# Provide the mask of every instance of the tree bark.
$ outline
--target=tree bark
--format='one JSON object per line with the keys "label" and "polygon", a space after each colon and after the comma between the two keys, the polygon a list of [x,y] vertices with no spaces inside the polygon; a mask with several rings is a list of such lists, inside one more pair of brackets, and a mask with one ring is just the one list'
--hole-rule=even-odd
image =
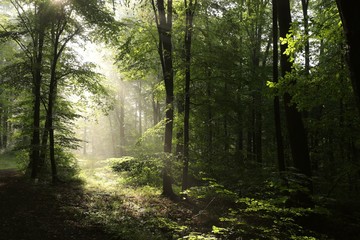
{"label": "tree bark", "polygon": [[139,117],[138,115],[139,127],[139,134],[141,137],[143,132],[142,127],[143,129],[142,116],[143,109],[142,104],[142,85],[141,81],[139,81],[138,88],[138,109]]}
{"label": "tree bark", "polygon": [[310,70],[310,50],[309,35],[309,21],[308,10],[309,0],[301,0],[302,4],[303,15],[304,29],[304,35],[306,39],[305,44],[305,49],[304,47],[305,53],[305,74],[308,75]]}
{"label": "tree bark", "polygon": [[[302,119],[301,113],[299,112],[295,103],[292,103],[292,97],[289,93],[285,92],[283,97],[284,101],[284,105],[290,144],[294,166],[298,171],[306,176],[309,180],[311,176],[311,164],[309,154],[307,135],[305,129]],[[278,19],[279,23],[280,37],[285,38],[290,29],[291,23],[290,7],[289,0],[278,0],[277,4],[278,10]],[[284,54],[284,53],[287,48],[287,44],[283,44],[281,47],[281,69],[282,77],[291,72],[292,68],[292,62],[290,61],[288,56]],[[312,184],[310,180],[309,182],[305,184],[311,191],[312,189]],[[296,84],[295,80],[291,80],[293,81],[288,84]]]}
{"label": "tree bark", "polygon": [[[3,107],[1,103],[0,104],[0,129],[4,128],[3,127],[3,116],[2,111],[3,113]],[[0,150],[4,148],[3,145],[4,147],[3,142],[3,136],[1,132],[0,133]],[[0,93],[1,95],[1,91]]]}
{"label": "tree bark", "polygon": [[125,134],[125,96],[123,86],[122,87],[120,90],[119,96],[120,100],[120,107],[118,116],[119,122],[119,128],[120,146],[120,156],[125,156],[126,154],[125,147],[126,143]]}
{"label": "tree bark", "polygon": [[189,131],[190,133],[190,93],[191,71],[191,50],[193,27],[193,23],[195,11],[195,8],[197,4],[197,0],[194,1],[190,0],[188,5],[187,0],[184,0],[185,6],[185,12],[186,16],[185,25],[185,38],[184,42],[185,48],[185,93],[184,116],[184,161],[183,174],[182,191],[186,190],[189,186],[188,182],[189,168],[190,155],[189,150],[190,136]]}
{"label": "tree bark", "polygon": [[52,48],[52,52],[50,64],[50,86],[49,91],[47,113],[46,120],[47,124],[46,128],[49,133],[49,144],[50,158],[52,179],[53,183],[57,183],[59,181],[57,173],[57,168],[55,156],[54,122],[55,114],[55,108],[56,104],[58,83],[57,70],[57,66],[60,58],[67,44],[80,30],[78,27],[73,33],[61,40],[61,36],[64,32],[67,25],[67,21],[63,17],[61,13],[56,14],[61,14],[59,18],[56,18],[56,22],[52,22],[51,32]]}
{"label": "tree bark", "polygon": [[[0,136],[0,150],[1,148],[5,149],[8,147],[9,137],[9,124],[8,120],[9,116],[9,111],[7,106],[5,106],[1,109],[0,107],[0,130],[1,128]],[[2,115],[1,113],[2,111]]]}
{"label": "tree bark", "polygon": [[[175,152],[177,159],[181,160],[181,161],[183,160],[184,148],[184,129],[183,125],[182,127],[179,126],[176,134],[176,138],[177,142]],[[177,96],[177,112],[179,117],[182,116],[184,116],[184,95],[183,93],[179,93]]]}
{"label": "tree bark", "polygon": [[[282,132],[281,123],[280,104],[280,100],[278,95],[277,94],[274,98],[274,114],[275,128],[276,136],[277,154],[277,158],[278,166],[280,173],[285,171],[285,167],[284,149]],[[278,38],[277,7],[277,1],[279,0],[272,0],[272,5],[273,13],[272,11],[273,23],[273,82],[278,84]]]}
{"label": "tree bark", "polygon": [[87,154],[87,117],[85,117],[84,120],[83,136],[83,155],[86,156]]}
{"label": "tree bark", "polygon": [[[164,81],[165,85],[166,97],[166,109],[165,116],[166,120],[165,127],[164,152],[170,154],[172,153],[173,120],[174,116],[173,108],[174,96],[173,70],[172,49],[172,11],[173,13],[172,4],[172,0],[167,0],[167,5],[165,10],[164,0],[156,0],[156,6],[154,0],[152,0],[152,4],[155,16],[159,37],[159,41],[158,50],[162,67]],[[163,195],[171,198],[176,197],[172,189],[172,179],[170,175],[170,161],[166,160],[162,175],[163,175]]]}
{"label": "tree bark", "polygon": [[36,37],[34,42],[33,61],[32,63],[33,67],[33,94],[34,98],[33,105],[33,129],[31,145],[31,160],[30,158],[31,166],[31,178],[36,179],[38,175],[38,170],[40,154],[40,113],[41,93],[42,75],[43,53],[45,34],[45,28],[42,16],[44,9],[44,5],[40,3],[37,15],[38,17],[35,30],[37,30]]}
{"label": "tree bark", "polygon": [[354,93],[357,106],[360,112],[360,62],[358,59],[360,55],[360,24],[360,15],[359,13],[360,5],[359,1],[341,0],[336,0],[337,5],[341,19],[347,43],[348,47],[347,60],[350,72],[350,76]]}

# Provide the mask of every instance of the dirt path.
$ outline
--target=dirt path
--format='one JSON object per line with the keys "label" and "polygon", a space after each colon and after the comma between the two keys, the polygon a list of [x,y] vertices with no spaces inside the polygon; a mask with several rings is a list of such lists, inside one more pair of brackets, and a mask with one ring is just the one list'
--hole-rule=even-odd
{"label": "dirt path", "polygon": [[86,196],[80,184],[64,184],[60,186],[49,186],[49,184],[36,184],[32,183],[15,170],[0,170],[0,240],[51,240],[55,239],[68,240],[102,240],[113,239],[105,233],[101,226],[97,226],[86,221],[84,213],[82,213],[83,203]]}

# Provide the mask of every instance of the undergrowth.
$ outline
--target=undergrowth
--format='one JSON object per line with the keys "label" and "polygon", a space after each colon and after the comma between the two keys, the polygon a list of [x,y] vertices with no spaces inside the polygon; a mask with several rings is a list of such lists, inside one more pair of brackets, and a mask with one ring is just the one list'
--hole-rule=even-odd
{"label": "undergrowth", "polygon": [[[342,225],[336,226],[331,212],[324,207],[324,198],[313,198],[298,184],[290,182],[285,186],[272,178],[266,179],[260,184],[246,188],[247,184],[242,184],[243,191],[230,190],[213,178],[202,178],[200,186],[195,186],[182,193],[183,199],[178,202],[173,202],[161,196],[160,179],[159,172],[161,168],[161,162],[153,159],[146,161],[130,157],[118,159],[111,159],[84,164],[80,175],[86,181],[87,196],[86,205],[81,213],[89,221],[103,226],[116,239],[217,239],[315,239],[335,239],[342,234],[336,232]],[[308,204],[298,204],[308,201]],[[326,229],[334,227],[333,231]]]}
{"label": "undergrowth", "polygon": [[0,153],[0,169],[17,169],[19,168],[15,152],[3,152],[5,153]]}

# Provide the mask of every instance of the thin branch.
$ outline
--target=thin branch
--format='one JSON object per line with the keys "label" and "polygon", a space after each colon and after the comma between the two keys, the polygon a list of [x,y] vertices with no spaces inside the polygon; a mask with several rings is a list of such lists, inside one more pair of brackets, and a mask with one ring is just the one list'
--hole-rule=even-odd
{"label": "thin branch", "polygon": [[17,37],[12,34],[0,23],[0,25],[3,29],[5,32],[6,33],[15,41],[24,52],[27,57],[31,60],[33,59],[32,56],[31,52],[27,49],[25,45],[18,40]]}
{"label": "thin branch", "polygon": [[[29,18],[26,17],[25,12],[26,12],[22,6],[16,1],[10,1],[12,5],[13,5],[16,10],[18,14],[18,16],[23,25],[30,35],[33,42],[35,42],[35,38],[33,34],[34,33],[34,29],[31,28],[31,25],[27,24],[27,22],[31,22]],[[25,17],[27,21],[24,20],[24,16]],[[20,11],[19,9],[21,9],[21,13]]]}

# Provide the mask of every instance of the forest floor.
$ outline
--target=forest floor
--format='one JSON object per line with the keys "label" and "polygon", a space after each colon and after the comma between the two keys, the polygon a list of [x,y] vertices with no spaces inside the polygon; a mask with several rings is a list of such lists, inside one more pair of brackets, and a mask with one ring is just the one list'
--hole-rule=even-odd
{"label": "forest floor", "polygon": [[0,169],[0,240],[69,240],[73,239],[80,240],[120,240],[133,239],[178,239],[176,233],[185,230],[171,219],[180,220],[180,218],[186,219],[191,217],[191,211],[167,199],[160,196],[160,192],[154,188],[146,187],[136,191],[122,183],[120,177],[113,173],[109,167],[91,167],[79,170],[79,179],[54,185],[48,182],[34,182],[18,170],[10,168]]}
{"label": "forest floor", "polygon": [[80,240],[111,239],[101,227],[94,224],[83,223],[74,212],[69,211],[69,207],[82,205],[86,196],[82,189],[74,184],[64,184],[60,186],[53,187],[43,184],[34,184],[27,180],[19,171],[10,169],[0,171],[0,240],[25,240],[40,239],[44,240],[57,239],[73,239]]}
{"label": "forest floor", "polygon": [[[30,181],[28,176],[13,168],[0,168],[0,240],[99,240],[131,240],[184,239],[239,239],[237,238],[222,238],[213,233],[222,229],[212,227],[219,224],[218,217],[225,212],[207,214],[207,207],[215,205],[217,210],[221,209],[221,203],[208,202],[194,204],[187,201],[173,202],[161,196],[159,189],[148,186],[133,186],[126,181],[126,177],[113,172],[106,161],[78,161],[80,168],[77,179],[56,185],[43,181],[36,182]],[[337,217],[309,219],[305,225],[323,233],[330,233],[331,237],[319,233],[316,238],[290,238],[293,239],[358,239],[360,233],[358,218],[355,218],[354,211],[351,205],[346,207],[350,211],[345,216],[343,208]],[[240,239],[286,239],[284,238],[272,238],[256,234],[253,225],[245,225],[241,223],[245,237]],[[252,220],[255,215],[254,226],[264,228],[267,222],[260,221],[263,210],[255,210]],[[276,212],[270,212],[269,218],[276,220]],[[270,225],[270,229],[278,229]],[[251,213],[248,208],[247,214]]]}

